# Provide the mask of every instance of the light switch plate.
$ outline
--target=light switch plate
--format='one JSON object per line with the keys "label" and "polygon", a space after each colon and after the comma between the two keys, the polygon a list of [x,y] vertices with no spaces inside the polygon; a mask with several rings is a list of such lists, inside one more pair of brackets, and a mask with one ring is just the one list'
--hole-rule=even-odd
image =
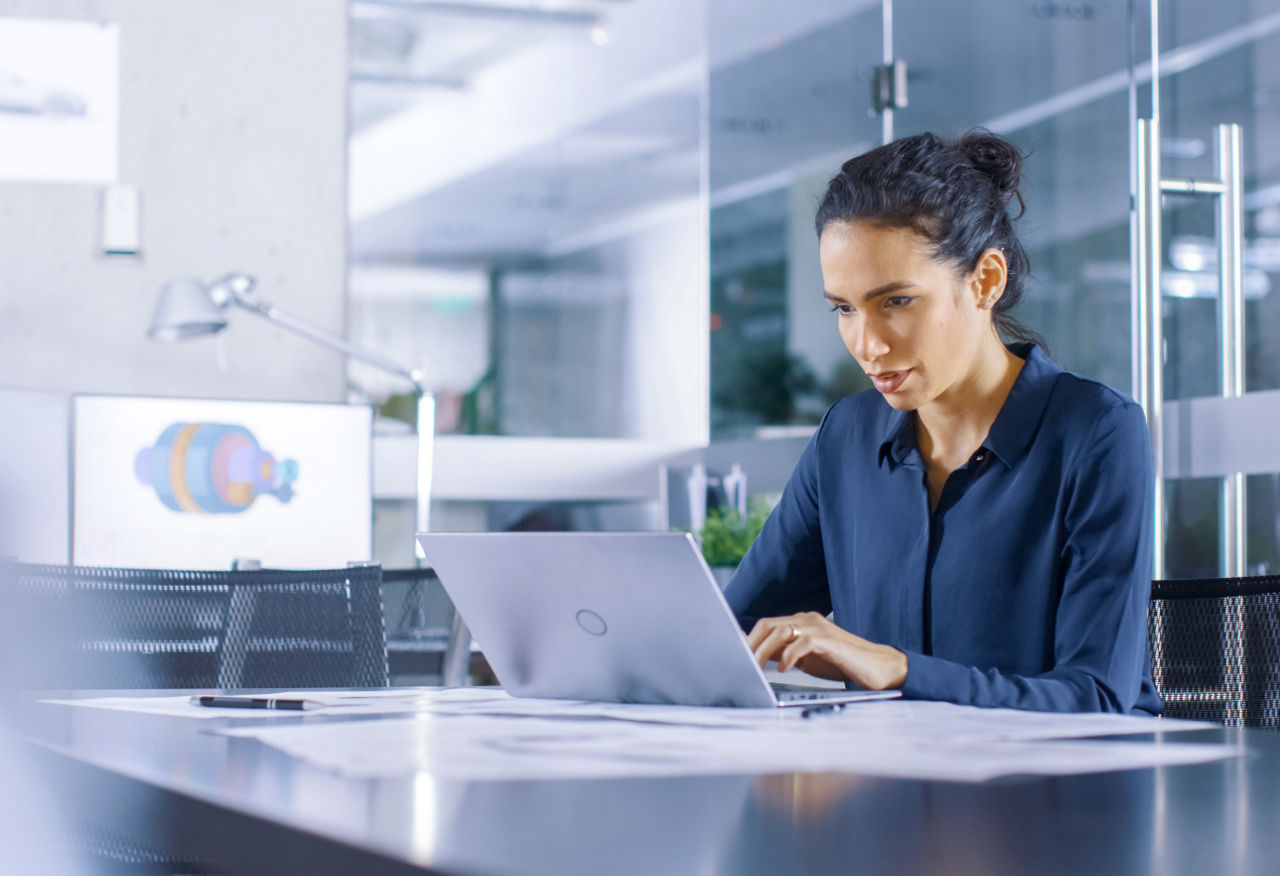
{"label": "light switch plate", "polygon": [[138,255],[140,251],[140,213],[139,194],[136,187],[125,185],[104,187],[102,194],[102,253],[109,256],[126,255]]}

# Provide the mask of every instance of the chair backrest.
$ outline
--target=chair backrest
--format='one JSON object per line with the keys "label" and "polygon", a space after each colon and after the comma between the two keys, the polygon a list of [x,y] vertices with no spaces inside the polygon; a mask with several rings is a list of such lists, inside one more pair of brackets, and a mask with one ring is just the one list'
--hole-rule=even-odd
{"label": "chair backrest", "polygon": [[65,688],[376,687],[388,684],[379,566],[303,571],[187,571],[20,564],[12,563],[0,567],[4,596],[11,608],[11,639],[5,647],[7,683],[31,687]]}
{"label": "chair backrest", "polygon": [[387,604],[391,636],[447,639],[452,628],[455,609],[433,569],[425,566],[397,569],[384,569],[382,573],[384,600]]}
{"label": "chair backrest", "polygon": [[388,655],[392,682],[396,684],[442,684],[445,680],[446,659],[455,635],[455,608],[430,566],[400,569],[384,569],[382,579],[388,619]]}
{"label": "chair backrest", "polygon": [[1149,615],[1149,628],[1154,682],[1164,701],[1166,716],[1197,719],[1235,726],[1280,728],[1280,575],[1237,578],[1168,580],[1153,581]]}
{"label": "chair backrest", "polygon": [[385,687],[389,683],[380,566],[373,565],[341,569],[290,571],[238,571],[229,573],[230,595],[227,626],[220,653],[219,687]]}

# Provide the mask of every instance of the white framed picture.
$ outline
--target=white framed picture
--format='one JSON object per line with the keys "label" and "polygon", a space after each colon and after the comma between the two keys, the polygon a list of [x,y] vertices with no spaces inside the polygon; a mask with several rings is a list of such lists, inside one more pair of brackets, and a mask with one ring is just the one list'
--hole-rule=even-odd
{"label": "white framed picture", "polygon": [[118,177],[119,99],[118,25],[110,22],[0,17],[0,181],[110,184]]}
{"label": "white framed picture", "polygon": [[81,395],[73,398],[72,555],[76,564],[150,568],[227,569],[235,559],[254,559],[271,568],[327,568],[370,559],[372,508],[372,408],[355,405]]}

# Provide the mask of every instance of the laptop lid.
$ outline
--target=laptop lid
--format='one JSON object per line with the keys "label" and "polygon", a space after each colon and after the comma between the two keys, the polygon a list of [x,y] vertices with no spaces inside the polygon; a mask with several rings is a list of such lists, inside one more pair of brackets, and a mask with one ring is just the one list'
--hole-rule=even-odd
{"label": "laptop lid", "polygon": [[502,684],[512,695],[604,701],[718,706],[773,707],[776,699],[690,534],[661,532],[611,533],[419,533],[418,538],[425,554]]}

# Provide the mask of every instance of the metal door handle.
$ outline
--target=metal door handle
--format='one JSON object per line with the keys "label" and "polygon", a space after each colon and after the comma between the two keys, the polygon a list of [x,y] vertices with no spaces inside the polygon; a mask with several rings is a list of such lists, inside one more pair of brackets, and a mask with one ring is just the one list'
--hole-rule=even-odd
{"label": "metal door handle", "polygon": [[[1155,511],[1153,579],[1164,578],[1164,495],[1163,388],[1164,342],[1163,333],[1161,196],[1165,193],[1217,198],[1219,291],[1220,396],[1236,398],[1244,393],[1242,133],[1238,124],[1216,126],[1216,180],[1164,179],[1161,175],[1159,120],[1139,120],[1137,124],[1134,187],[1132,302],[1135,396],[1147,415],[1151,436],[1155,474]],[[1221,543],[1223,547],[1223,575],[1230,578],[1246,573],[1246,503],[1244,474],[1236,471],[1224,477]]]}
{"label": "metal door handle", "polygon": [[[1227,398],[1240,397],[1244,391],[1243,248],[1243,223],[1242,138],[1240,125],[1228,124],[1216,126],[1216,170],[1225,190],[1218,196],[1218,215],[1217,228],[1218,244],[1221,395]],[[1224,576],[1235,577],[1246,574],[1246,546],[1245,537],[1246,513],[1245,475],[1237,471],[1226,476],[1223,489],[1222,542],[1224,546]]]}
{"label": "metal door handle", "polygon": [[1159,122],[1154,119],[1142,119],[1137,121],[1134,168],[1134,221],[1131,234],[1134,253],[1132,269],[1132,341],[1134,353],[1133,384],[1136,399],[1145,412],[1149,427],[1154,467],[1153,512],[1153,579],[1159,580],[1165,577],[1164,549],[1165,537],[1163,434],[1163,335],[1161,277],[1161,182]]}

